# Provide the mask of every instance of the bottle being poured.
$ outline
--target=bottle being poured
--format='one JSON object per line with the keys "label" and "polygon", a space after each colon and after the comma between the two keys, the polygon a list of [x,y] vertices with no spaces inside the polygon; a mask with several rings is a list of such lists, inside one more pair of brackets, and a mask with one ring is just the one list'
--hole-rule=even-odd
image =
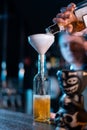
{"label": "bottle being poured", "polygon": [[57,14],[56,18],[53,19],[53,20],[55,24],[52,25],[46,28],[46,32],[49,33],[55,34],[62,31],[63,29],[63,31],[66,30],[64,31],[68,30],[68,32],[73,33],[73,32],[77,32],[81,31],[87,27],[87,0],[86,0],[82,2],[81,2],[76,5],[73,3],[72,3],[66,7],[61,8],[60,12],[61,10],[61,12]]}

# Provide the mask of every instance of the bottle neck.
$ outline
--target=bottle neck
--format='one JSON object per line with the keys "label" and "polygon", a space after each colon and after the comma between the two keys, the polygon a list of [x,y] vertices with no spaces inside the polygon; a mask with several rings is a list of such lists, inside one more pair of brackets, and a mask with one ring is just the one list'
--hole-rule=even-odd
{"label": "bottle neck", "polygon": [[54,24],[50,26],[45,29],[46,33],[50,33],[54,35],[57,33],[65,30],[64,26],[56,24]]}

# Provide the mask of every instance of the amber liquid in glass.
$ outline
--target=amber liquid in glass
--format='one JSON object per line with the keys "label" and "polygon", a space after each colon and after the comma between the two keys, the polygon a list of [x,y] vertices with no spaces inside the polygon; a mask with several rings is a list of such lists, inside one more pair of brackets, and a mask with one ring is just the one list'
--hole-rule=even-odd
{"label": "amber liquid in glass", "polygon": [[85,26],[84,21],[77,21],[79,20],[72,22],[71,24],[73,25],[73,29],[72,32],[78,32],[83,30],[84,28],[85,30]]}
{"label": "amber liquid in glass", "polygon": [[[84,21],[82,21],[76,20],[72,22],[67,24],[67,25],[63,25],[62,23],[60,24],[54,24],[45,29],[46,31],[46,33],[50,33],[55,34],[59,32],[67,30],[68,25],[70,25],[68,24],[72,25],[72,28],[69,30],[68,31],[71,33],[77,32],[81,31],[86,28],[85,25]],[[62,27],[61,29],[59,28]]]}
{"label": "amber liquid in glass", "polygon": [[33,95],[33,111],[34,121],[43,122],[49,122],[50,118],[50,95]]}

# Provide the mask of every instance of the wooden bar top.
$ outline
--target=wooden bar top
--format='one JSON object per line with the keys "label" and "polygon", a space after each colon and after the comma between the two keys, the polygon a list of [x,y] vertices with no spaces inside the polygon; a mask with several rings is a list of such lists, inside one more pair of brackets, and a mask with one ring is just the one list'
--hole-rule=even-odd
{"label": "wooden bar top", "polygon": [[33,117],[29,115],[24,113],[11,111],[2,109],[0,109],[0,130],[55,130],[55,126],[53,125],[42,123],[35,122],[33,121]]}

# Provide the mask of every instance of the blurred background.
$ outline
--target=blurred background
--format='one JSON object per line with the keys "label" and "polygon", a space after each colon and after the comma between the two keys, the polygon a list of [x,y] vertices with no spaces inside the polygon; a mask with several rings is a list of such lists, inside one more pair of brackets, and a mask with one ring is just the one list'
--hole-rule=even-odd
{"label": "blurred background", "polygon": [[[32,34],[39,33],[45,33],[45,28],[52,24],[53,24],[52,20],[60,10],[60,8],[66,6],[70,3],[73,2],[77,4],[79,2],[83,0],[30,0],[0,0],[0,108],[10,109],[16,111],[21,111],[27,113],[31,113],[32,111],[32,98],[33,82],[33,78],[36,73],[37,73],[37,57],[38,55],[36,51],[29,45],[28,40],[28,36]],[[57,41],[57,35],[55,35],[55,40],[54,44],[50,47],[46,54],[48,75],[51,77],[52,81],[52,85],[54,85],[54,89],[58,88],[56,73],[58,69],[59,69],[64,65],[58,48]],[[56,109],[54,103],[54,102],[57,103],[57,94],[59,93],[59,89],[53,99],[52,106],[54,110],[55,112],[58,106],[56,104]],[[51,91],[54,93],[55,89]]]}

